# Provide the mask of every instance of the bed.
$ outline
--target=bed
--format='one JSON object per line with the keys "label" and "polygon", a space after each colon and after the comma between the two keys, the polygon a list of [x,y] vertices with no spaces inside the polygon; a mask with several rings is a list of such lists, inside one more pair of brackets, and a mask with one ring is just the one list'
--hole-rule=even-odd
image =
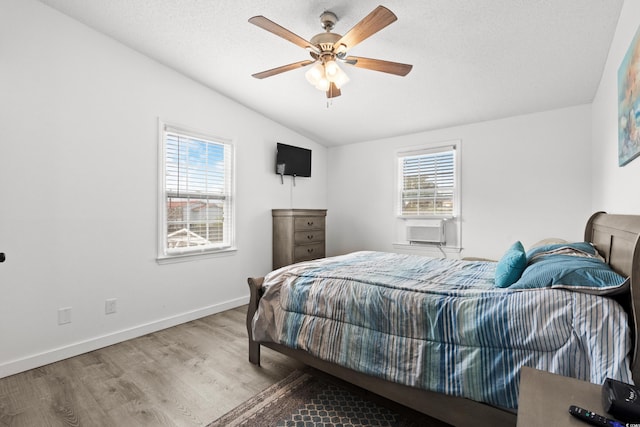
{"label": "bed", "polygon": [[[268,347],[390,399],[454,425],[515,425],[520,366],[530,366],[594,382],[610,377],[628,381],[640,379],[636,362],[637,344],[637,285],[640,263],[639,256],[640,216],[597,213],[588,219],[583,240],[594,245],[553,245],[526,253],[527,268],[513,279],[502,282],[505,271],[510,275],[514,267],[522,268],[522,249],[510,248],[499,262],[430,259],[408,255],[362,252],[284,267],[262,278],[249,278],[251,297],[247,315],[250,363],[260,364],[260,346]],[[557,264],[561,259],[563,267],[575,261],[579,267],[552,286],[530,289],[534,273],[549,262]],[[597,286],[584,287],[584,271],[589,276],[605,274],[607,280],[596,280]],[[593,274],[590,263],[598,263],[598,270]],[[600,274],[600,264],[612,270]]]}

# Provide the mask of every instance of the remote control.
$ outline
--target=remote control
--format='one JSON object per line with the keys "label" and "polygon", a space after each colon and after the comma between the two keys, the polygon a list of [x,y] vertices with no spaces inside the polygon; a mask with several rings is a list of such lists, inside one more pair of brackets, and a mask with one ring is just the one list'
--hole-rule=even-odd
{"label": "remote control", "polygon": [[628,425],[611,419],[609,419],[595,413],[576,406],[572,404],[569,409],[569,413],[575,417],[587,423],[595,426],[608,427],[625,427]]}

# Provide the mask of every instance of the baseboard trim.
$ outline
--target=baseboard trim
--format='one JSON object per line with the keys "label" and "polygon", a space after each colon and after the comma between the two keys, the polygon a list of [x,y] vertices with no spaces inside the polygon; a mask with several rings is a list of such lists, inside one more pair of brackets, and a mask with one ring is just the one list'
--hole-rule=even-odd
{"label": "baseboard trim", "polygon": [[248,304],[249,296],[228,301],[155,321],[125,329],[97,337],[81,341],[22,358],[0,364],[0,378],[2,378],[62,360],[138,337],[217,313]]}

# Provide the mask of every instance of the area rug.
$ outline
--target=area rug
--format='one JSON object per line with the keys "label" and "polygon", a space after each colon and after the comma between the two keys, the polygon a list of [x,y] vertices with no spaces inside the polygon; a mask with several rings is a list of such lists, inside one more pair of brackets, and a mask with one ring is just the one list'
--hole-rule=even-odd
{"label": "area rug", "polygon": [[394,403],[349,384],[311,369],[296,370],[285,378],[244,403],[212,423],[208,427],[250,426],[255,427],[358,427],[362,426],[399,427],[441,427],[447,425],[410,409]]}

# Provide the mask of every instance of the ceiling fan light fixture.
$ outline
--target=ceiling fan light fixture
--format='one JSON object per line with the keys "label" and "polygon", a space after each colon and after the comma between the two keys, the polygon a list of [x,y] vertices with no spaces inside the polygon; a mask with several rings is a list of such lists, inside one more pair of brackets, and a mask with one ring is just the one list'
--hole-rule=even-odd
{"label": "ceiling fan light fixture", "polygon": [[319,62],[316,62],[305,74],[306,79],[311,85],[316,86],[320,80],[324,78],[325,72],[323,65]]}
{"label": "ceiling fan light fixture", "polygon": [[328,61],[324,64],[325,70],[325,74],[327,78],[331,81],[334,81],[335,76],[341,71],[336,62],[332,59]]}
{"label": "ceiling fan light fixture", "polygon": [[338,70],[336,74],[331,81],[340,89],[343,86],[350,81],[350,80],[347,74],[340,68],[338,68]]}
{"label": "ceiling fan light fixture", "polygon": [[313,67],[308,70],[305,74],[307,81],[317,89],[326,92],[330,87],[333,82],[337,88],[340,88],[349,81],[349,77],[347,75],[338,65],[335,61],[332,59],[324,63],[320,62],[316,62]]}
{"label": "ceiling fan light fixture", "polygon": [[324,77],[320,78],[316,85],[315,84],[316,89],[326,92],[329,88],[331,83],[330,82],[327,78],[323,76]]}

